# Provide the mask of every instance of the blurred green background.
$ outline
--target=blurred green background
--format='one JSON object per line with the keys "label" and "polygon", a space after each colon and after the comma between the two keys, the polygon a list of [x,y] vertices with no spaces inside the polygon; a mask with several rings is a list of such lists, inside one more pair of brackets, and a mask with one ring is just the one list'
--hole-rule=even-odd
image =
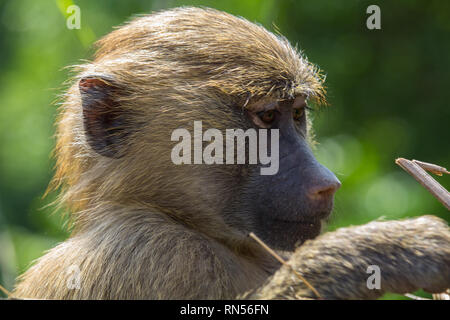
{"label": "blurred green background", "polygon": [[[52,175],[54,162],[50,156],[54,143],[55,98],[63,92],[68,73],[64,67],[91,58],[93,42],[133,15],[183,5],[200,5],[218,8],[260,23],[273,32],[275,26],[326,72],[330,106],[314,114],[319,145],[316,151],[319,160],[335,172],[344,185],[337,194],[335,213],[328,228],[364,223],[382,217],[393,219],[433,213],[450,221],[448,211],[412,178],[393,163],[396,157],[414,158],[450,167],[449,137],[450,15],[450,1],[398,1],[394,3],[366,1],[277,1],[273,0],[181,1],[132,0],[128,1],[68,1],[0,0],[0,283],[11,291],[16,276],[45,251],[66,238],[65,221],[49,204],[55,196],[41,198]],[[366,9],[372,3],[381,7],[381,30],[367,30],[366,25]],[[69,30],[66,26],[66,8],[74,3],[81,7],[81,30]],[[449,189],[449,177],[442,177],[437,179]],[[394,294],[387,298],[400,298]]]}

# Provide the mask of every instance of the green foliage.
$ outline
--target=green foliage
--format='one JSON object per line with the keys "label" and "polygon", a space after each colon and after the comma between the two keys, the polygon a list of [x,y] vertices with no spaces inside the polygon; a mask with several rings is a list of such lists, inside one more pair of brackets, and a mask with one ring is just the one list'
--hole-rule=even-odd
{"label": "green foliage", "polygon": [[[414,158],[446,166],[450,166],[449,132],[448,128],[450,92],[447,87],[450,70],[448,55],[450,48],[450,2],[436,1],[402,1],[381,3],[381,30],[368,30],[365,25],[369,1],[237,1],[138,1],[64,1],[7,0],[0,3],[0,283],[11,290],[15,277],[46,250],[65,238],[64,220],[47,205],[54,199],[41,199],[52,174],[53,161],[49,156],[54,145],[53,126],[56,110],[54,102],[64,89],[63,83],[69,76],[66,66],[91,58],[93,41],[136,14],[182,5],[198,5],[215,7],[260,23],[271,30],[278,29],[308,55],[309,59],[326,70],[330,107],[323,107],[313,113],[319,145],[316,152],[319,159],[337,174],[343,185],[337,195],[335,212],[328,229],[355,224],[361,224],[379,218],[393,219],[433,213],[449,220],[448,211],[409,176],[393,163],[396,157]],[[65,8],[73,2],[81,8],[81,30],[70,30],[66,27]],[[449,177],[438,178],[444,186],[449,187]],[[397,298],[402,296],[390,295],[385,298]]]}

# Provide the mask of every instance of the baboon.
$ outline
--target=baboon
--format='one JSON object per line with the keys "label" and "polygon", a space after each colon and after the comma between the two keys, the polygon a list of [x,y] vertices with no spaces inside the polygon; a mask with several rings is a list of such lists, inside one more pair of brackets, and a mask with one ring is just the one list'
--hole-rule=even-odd
{"label": "baboon", "polygon": [[[75,67],[77,74],[62,103],[58,122],[56,151],[57,167],[50,188],[60,190],[59,202],[69,211],[72,229],[70,238],[49,251],[21,276],[13,293],[15,297],[49,299],[145,299],[316,298],[315,293],[294,275],[288,267],[282,266],[248,235],[252,231],[287,260],[309,282],[323,299],[377,298],[387,291],[402,293],[422,288],[431,292],[441,292],[450,286],[450,232],[446,222],[430,216],[401,221],[373,222],[364,226],[345,228],[321,235],[322,225],[332,210],[334,193],[340,186],[338,179],[315,159],[310,148],[311,126],[308,116],[308,101],[317,106],[326,101],[322,72],[284,38],[242,18],[212,9],[183,7],[138,17],[99,40],[94,61]],[[206,128],[216,128],[224,132],[227,128],[279,130],[279,171],[273,175],[260,175],[261,164],[173,164],[170,153],[176,142],[171,141],[171,133],[178,128],[190,128],[197,119]],[[367,288],[367,267],[377,264],[381,271],[381,289]],[[68,285],[77,276],[76,286]]]}

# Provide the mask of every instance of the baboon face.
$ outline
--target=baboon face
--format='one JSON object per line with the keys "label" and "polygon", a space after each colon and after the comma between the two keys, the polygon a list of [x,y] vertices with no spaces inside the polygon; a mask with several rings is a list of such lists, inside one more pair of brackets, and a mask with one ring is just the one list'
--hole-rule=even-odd
{"label": "baboon face", "polygon": [[[268,130],[268,151],[272,150],[271,130],[279,130],[279,168],[277,173],[272,175],[261,175],[261,165],[216,165],[210,166],[205,164],[193,165],[182,164],[180,169],[167,158],[168,151],[173,144],[168,139],[171,130],[160,128],[159,134],[165,132],[166,141],[153,139],[154,134],[147,133],[150,144],[158,142],[162,152],[155,154],[165,159],[165,169],[173,175],[182,176],[180,180],[174,179],[174,188],[167,194],[168,198],[161,194],[155,201],[159,206],[201,211],[208,208],[223,216],[224,221],[245,234],[251,231],[255,232],[274,248],[290,250],[307,239],[313,238],[319,234],[323,220],[329,216],[333,206],[333,197],[340,184],[337,178],[326,168],[317,162],[311,151],[307,141],[307,107],[305,97],[301,95],[295,98],[278,100],[266,99],[253,103],[243,112],[231,112],[235,120],[221,119],[224,105],[209,106],[208,114],[204,114],[201,107],[197,108],[194,119],[203,120],[205,125],[212,125],[220,119],[220,129],[230,128],[234,130],[237,123],[243,131],[250,128]],[[114,88],[97,79],[84,78],[80,82],[84,109],[84,123],[87,139],[92,148],[102,156],[111,158],[127,156],[124,147],[128,131],[123,129],[125,115],[115,109],[116,105],[109,97]],[[191,118],[178,122],[180,127],[192,126]],[[176,128],[173,124],[168,123],[166,128]],[[223,199],[228,199],[225,206],[221,205]],[[189,206],[201,201],[194,209]],[[228,186],[223,185],[223,181],[227,181]],[[181,199],[183,203],[178,203],[177,199]],[[150,156],[148,163],[153,163]],[[154,166],[148,170],[155,170]]]}
{"label": "baboon face", "polygon": [[[95,62],[84,66],[76,88],[66,108],[66,121],[61,121],[60,131],[62,150],[61,159],[70,158],[78,171],[69,172],[75,179],[72,198],[88,199],[86,192],[95,193],[95,197],[121,202],[132,199],[134,204],[147,205],[169,212],[179,220],[191,225],[202,224],[207,220],[224,233],[244,236],[253,230],[274,248],[289,250],[306,239],[315,237],[321,229],[321,223],[331,212],[334,194],[340,185],[336,177],[316,161],[308,145],[307,118],[307,100],[323,101],[324,94],[320,72],[294,49],[285,39],[269,32],[262,27],[225,13],[209,9],[186,8],[170,10],[137,19],[101,39]],[[193,128],[194,121],[203,121],[203,131],[212,128],[219,129],[224,134],[226,129],[267,129],[268,151],[272,150],[271,132],[277,129],[279,134],[279,170],[273,175],[262,175],[260,164],[186,164],[176,165],[171,160],[171,133],[178,128]],[[62,167],[60,176],[67,175],[67,167]],[[211,226],[205,225],[204,229],[215,232]],[[79,141],[87,141],[87,149]],[[75,178],[83,176],[84,181]]]}
{"label": "baboon face", "polygon": [[319,234],[322,222],[332,212],[334,192],[340,187],[340,183],[333,173],[316,161],[307,142],[307,106],[304,95],[296,98],[276,101],[270,101],[258,104],[248,113],[253,122],[260,126],[279,130],[279,169],[276,175],[256,175],[251,179],[247,190],[250,190],[248,197],[253,200],[245,202],[245,207],[253,213],[256,232],[273,247],[285,250],[290,250],[307,239],[313,238]]}

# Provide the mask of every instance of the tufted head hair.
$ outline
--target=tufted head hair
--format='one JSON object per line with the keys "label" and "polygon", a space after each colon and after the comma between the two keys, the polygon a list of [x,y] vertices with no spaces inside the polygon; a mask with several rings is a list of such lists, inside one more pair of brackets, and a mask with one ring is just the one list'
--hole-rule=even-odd
{"label": "tufted head hair", "polygon": [[[212,9],[183,7],[141,16],[118,28],[98,41],[94,61],[74,67],[77,73],[73,86],[68,90],[59,116],[56,151],[57,169],[51,188],[63,187],[60,200],[75,211],[82,212],[100,201],[116,201],[122,204],[134,201],[137,205],[148,204],[167,208],[183,198],[172,180],[179,175],[178,184],[188,184],[190,190],[198,195],[197,209],[206,203],[205,181],[186,180],[185,175],[170,162],[170,132],[179,127],[191,125],[193,120],[203,120],[205,125],[216,128],[250,127],[242,118],[233,115],[251,102],[264,98],[284,99],[302,95],[319,102],[324,102],[323,78],[319,70],[288,43],[286,39],[242,18]],[[95,117],[104,113],[111,113],[106,123],[117,125],[110,133],[110,138],[120,141],[107,149],[103,140],[88,137],[103,130],[103,123],[96,123]],[[223,184],[230,183],[225,176]],[[193,174],[198,168],[190,168]],[[170,199],[164,194],[173,194]],[[154,200],[160,199],[157,205]]]}

